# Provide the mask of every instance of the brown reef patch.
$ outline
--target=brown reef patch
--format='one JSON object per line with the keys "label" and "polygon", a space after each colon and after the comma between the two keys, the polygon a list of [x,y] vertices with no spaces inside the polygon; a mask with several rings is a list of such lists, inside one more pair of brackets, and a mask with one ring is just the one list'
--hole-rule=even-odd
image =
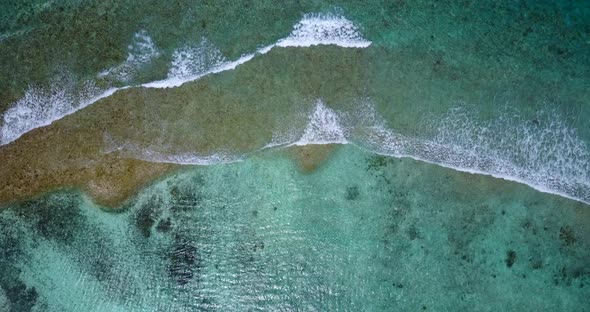
{"label": "brown reef patch", "polygon": [[[163,162],[177,162],[176,157],[210,156],[218,153],[242,155],[259,149],[271,142],[275,133],[282,129],[302,129],[307,122],[307,113],[312,110],[316,99],[323,99],[327,105],[351,105],[351,101],[363,94],[364,87],[360,82],[364,68],[361,61],[362,55],[352,50],[327,47],[300,51],[292,49],[278,49],[242,65],[235,70],[209,76],[176,88],[161,89],[133,88],[118,91],[111,96],[44,127],[32,130],[8,145],[0,146],[0,204],[17,201],[59,188],[76,187],[86,191],[96,202],[113,208],[135,192],[138,187],[180,166]],[[309,146],[295,149],[296,160],[304,172],[311,172],[327,159],[334,147],[326,146]],[[290,60],[291,66],[283,66],[286,59]]]}
{"label": "brown reef patch", "polygon": [[[81,142],[76,139],[71,141],[66,139],[61,140],[53,135],[45,135],[51,133],[46,129],[41,129],[7,146],[0,148],[0,157],[3,161],[0,167],[0,199],[0,203],[10,203],[32,197],[45,192],[64,187],[78,187],[86,191],[96,203],[109,207],[115,207],[119,205],[139,188],[150,181],[175,168],[173,164],[155,163],[121,157],[116,154],[103,154],[88,144],[74,145]],[[79,138],[91,139],[83,134]],[[58,139],[62,144],[55,144]]]}
{"label": "brown reef patch", "polygon": [[332,155],[335,150],[339,145],[331,144],[325,145],[315,145],[295,146],[290,148],[289,151],[290,155],[293,157],[299,168],[303,173],[310,173],[314,171],[325,162]]}
{"label": "brown reef patch", "polygon": [[[0,205],[25,199],[46,192],[65,187],[78,187],[84,190],[99,204],[114,208],[130,196],[139,187],[176,167],[170,164],[149,162],[125,157],[117,152],[108,153],[105,149],[104,132],[109,123],[100,124],[94,120],[82,120],[75,113],[46,127],[33,130],[8,145],[0,146],[0,200]],[[125,122],[117,117],[124,116],[113,114],[110,122]],[[83,111],[92,114],[94,110]]]}

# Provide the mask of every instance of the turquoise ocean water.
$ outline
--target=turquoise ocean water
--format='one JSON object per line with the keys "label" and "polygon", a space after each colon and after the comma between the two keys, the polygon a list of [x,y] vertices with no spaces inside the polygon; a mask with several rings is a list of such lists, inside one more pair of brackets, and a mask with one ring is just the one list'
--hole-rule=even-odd
{"label": "turquoise ocean water", "polygon": [[410,160],[382,157],[348,146],[338,149],[330,160],[312,174],[301,174],[289,157],[283,154],[259,155],[239,163],[198,167],[158,181],[128,203],[122,212],[115,214],[102,211],[83,195],[76,192],[51,193],[37,200],[25,202],[2,214],[2,281],[5,301],[16,311],[247,311],[252,310],[283,311],[496,311],[582,311],[587,308],[590,277],[588,270],[588,206],[552,195],[539,193],[523,185],[450,170]]}
{"label": "turquoise ocean water", "polygon": [[[0,149],[9,148],[23,136],[56,122],[66,142],[78,128],[100,129],[96,143],[106,155],[182,165],[181,169],[155,180],[115,210],[99,206],[77,188],[62,188],[0,209],[0,311],[586,311],[590,310],[590,19],[590,3],[583,1],[39,1],[0,1]],[[303,172],[290,153],[296,146],[335,144],[334,150],[316,170]]]}

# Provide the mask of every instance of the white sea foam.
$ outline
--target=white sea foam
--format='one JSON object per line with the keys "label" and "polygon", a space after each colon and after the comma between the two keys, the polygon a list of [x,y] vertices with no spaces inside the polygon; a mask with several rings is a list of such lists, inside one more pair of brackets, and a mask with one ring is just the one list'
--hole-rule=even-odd
{"label": "white sea foam", "polygon": [[331,14],[306,14],[302,20],[295,25],[293,30],[289,36],[276,42],[276,46],[285,47],[307,47],[315,45],[334,45],[351,48],[364,48],[369,46],[371,42],[365,39],[355,24],[343,16]]}
{"label": "white sea foam", "polygon": [[312,110],[308,113],[306,126],[301,132],[282,129],[261,149],[239,155],[223,152],[207,155],[185,152],[177,154],[167,152],[165,143],[143,149],[128,143],[119,145],[107,151],[123,151],[126,156],[157,162],[204,165],[239,161],[260,150],[320,144],[353,144],[375,153],[395,157],[406,157],[469,173],[488,175],[525,184],[540,191],[554,194],[590,204],[590,152],[587,144],[554,113],[545,115],[531,121],[520,119],[511,113],[506,113],[493,120],[485,122],[479,121],[464,110],[452,110],[443,118],[432,119],[425,122],[435,135],[418,137],[400,134],[386,126],[386,122],[376,111],[368,99],[358,100],[355,111],[348,112],[331,109],[321,100],[317,100]]}
{"label": "white sea foam", "polygon": [[[148,83],[141,86],[151,88],[165,88],[178,87],[185,83],[199,79],[204,76],[234,69],[240,65],[249,61],[257,55],[266,54],[276,47],[307,47],[317,45],[335,45],[346,48],[366,48],[372,43],[364,38],[358,28],[353,23],[342,16],[331,14],[306,14],[301,21],[295,25],[290,35],[273,44],[260,48],[253,53],[244,55],[234,61],[227,61],[219,51],[206,40],[201,43],[199,47],[188,49],[182,49],[175,52],[175,60],[167,79]],[[194,70],[185,70],[185,68],[193,68]]]}
{"label": "white sea foam", "polygon": [[10,108],[3,113],[3,123],[0,129],[0,145],[4,145],[10,143],[29,131],[33,129],[49,125],[54,121],[60,119],[101,99],[112,95],[117,89],[113,88],[105,90],[96,87],[93,83],[89,82],[80,90],[75,91],[68,81],[58,83],[62,86],[49,91],[36,87],[30,87],[26,92],[24,97],[19,100]]}
{"label": "white sea foam", "polygon": [[486,122],[479,120],[464,109],[452,109],[444,117],[437,116],[425,122],[422,128],[431,127],[433,136],[417,137],[399,134],[386,126],[386,122],[375,110],[367,99],[358,100],[357,110],[353,112],[341,112],[329,109],[319,100],[302,137],[287,144],[272,144],[268,147],[278,147],[313,144],[350,143],[379,154],[395,157],[406,157],[460,171],[491,176],[525,184],[539,191],[553,194],[590,204],[590,146],[577,136],[576,131],[567,126],[556,112],[540,113],[534,119],[528,120],[520,117],[514,112],[505,112],[496,118]]}
{"label": "white sea foam", "polygon": [[117,141],[110,134],[104,133],[104,144],[103,153],[108,154],[116,152],[125,157],[133,158],[151,162],[164,163],[171,163],[185,165],[210,165],[236,162],[244,159],[247,155],[238,155],[227,152],[217,152],[212,154],[204,155],[194,152],[171,153],[166,151],[167,148],[165,144],[160,142],[156,145],[152,144],[152,146],[144,147],[129,141],[121,142]]}
{"label": "white sea foam", "polygon": [[202,38],[200,43],[197,45],[184,47],[175,51],[172,56],[173,60],[168,75],[168,79],[192,77],[201,76],[212,69],[220,66],[229,62],[216,47],[205,38]]}
{"label": "white sea foam", "polygon": [[335,111],[325,106],[322,100],[318,100],[312,113],[309,117],[309,121],[301,138],[292,144],[300,146],[302,145],[319,144],[345,144],[348,142],[345,135],[345,132],[341,124],[340,118]]}
{"label": "white sea foam", "polygon": [[100,78],[109,78],[117,81],[126,83],[131,81],[141,68],[143,66],[149,63],[154,59],[160,56],[160,53],[152,39],[144,29],[136,33],[135,32],[132,42],[128,46],[128,54],[126,60],[122,63],[99,73],[97,76]]}
{"label": "white sea foam", "polygon": [[[275,43],[259,49],[253,53],[244,55],[233,61],[228,61],[215,46],[205,39],[195,46],[188,46],[175,51],[172,56],[173,60],[167,78],[163,80],[146,83],[139,86],[149,88],[164,88],[177,87],[187,82],[196,80],[208,75],[231,70],[251,60],[257,55],[265,54],[275,47],[302,47],[314,45],[335,45],[351,48],[364,48],[372,43],[364,39],[356,26],[344,17],[332,14],[307,14],[301,21],[297,23],[289,36]],[[114,93],[118,90],[128,88],[133,86],[103,90],[96,88],[87,88],[83,90],[75,90],[70,83],[56,82],[53,90],[47,91],[32,86],[23,98],[14,103],[3,115],[4,122],[0,131],[0,145],[7,144],[15,140],[23,134],[36,128],[45,126]],[[98,78],[126,83],[130,82],[142,67],[161,55],[159,50],[147,32],[142,30],[135,34],[131,43],[128,47],[128,57],[123,63],[108,69],[98,74]],[[81,98],[76,94],[80,92],[86,94]]]}
{"label": "white sea foam", "polygon": [[197,80],[205,76],[225,71],[233,70],[238,66],[249,61],[254,58],[255,54],[249,54],[242,57],[235,61],[227,62],[218,64],[203,72],[197,73],[192,75],[175,77],[175,75],[163,80],[146,83],[141,85],[142,87],[151,88],[167,88],[178,87],[185,83]]}
{"label": "white sea foam", "polygon": [[413,137],[396,134],[393,130],[386,128],[382,122],[377,122],[367,136],[356,137],[353,142],[374,152],[395,157],[408,157],[464,172],[488,175],[525,184],[543,192],[551,193],[590,204],[590,153],[587,144],[578,137],[575,131],[562,122],[557,114],[547,114],[542,118],[538,118],[544,122],[523,120],[513,114],[506,113],[499,117],[487,122],[478,121],[464,110],[451,110],[446,117],[437,121],[433,120],[435,133],[434,137]]}
{"label": "white sea foam", "polygon": [[[590,203],[590,154],[588,145],[582,140],[556,116],[543,118],[535,123],[518,119],[510,114],[482,124],[464,111],[455,110],[433,125],[435,135],[431,137],[411,137],[399,134],[387,127],[384,121],[366,101],[362,101],[358,111],[353,113],[338,112],[327,107],[322,101],[318,101],[302,134],[297,138],[291,135],[273,139],[265,148],[277,148],[294,145],[352,143],[377,153],[397,157],[408,157],[461,171],[489,175],[526,184],[538,190]],[[352,22],[341,16],[327,14],[323,15],[307,15],[295,25],[291,34],[275,43],[261,48],[234,61],[229,61],[205,38],[199,45],[185,47],[174,52],[171,66],[167,79],[144,84],[141,87],[160,88],[176,87],[207,75],[234,69],[258,55],[265,54],[276,47],[306,47],[316,45],[335,45],[352,48],[364,48],[372,43],[363,38],[359,30]],[[121,88],[100,89],[90,83],[81,91],[74,92],[68,83],[60,83],[51,92],[33,86],[3,116],[4,122],[0,130],[0,145],[8,144],[32,129],[44,126],[114,93]],[[175,155],[163,152],[162,146],[154,149],[125,145],[116,147],[110,151],[122,151],[134,157],[150,161],[203,165],[239,161],[246,156],[221,153],[209,155],[186,153]],[[129,81],[136,72],[137,68],[159,56],[159,52],[151,38],[143,31],[135,35],[125,62],[98,75],[104,78],[113,78],[120,81]]]}
{"label": "white sea foam", "polygon": [[527,184],[541,191],[553,193],[587,202],[590,202],[590,153],[588,144],[580,139],[575,130],[567,126],[556,112],[546,113],[541,112],[532,121],[523,119],[512,113],[506,113],[495,119],[485,122],[478,121],[462,109],[452,111],[439,122],[437,134],[432,140],[432,144],[448,147],[453,151],[470,151],[462,158],[450,153],[447,159],[440,158],[439,162],[478,173],[484,173]]}
{"label": "white sea foam", "polygon": [[122,154],[126,156],[150,162],[179,164],[184,165],[209,165],[231,163],[240,161],[244,159],[247,155],[233,155],[230,153],[216,153],[208,155],[200,155],[197,153],[188,153],[174,154],[159,152],[148,148],[138,149],[140,148],[132,150],[125,150]]}
{"label": "white sea foam", "polygon": [[[55,78],[52,82],[52,89],[48,90],[33,85],[25,92],[25,96],[17,101],[2,114],[3,121],[0,131],[0,145],[5,145],[17,139],[25,133],[39,127],[47,126],[53,122],[111,95],[119,90],[129,88],[129,86],[117,88],[100,88],[92,81],[86,81],[81,88],[68,76],[64,73],[62,77]],[[143,30],[134,35],[132,42],[128,47],[128,56],[124,62],[98,74],[99,79],[115,80],[121,82],[129,82],[141,67],[150,62],[160,54],[151,37]]]}

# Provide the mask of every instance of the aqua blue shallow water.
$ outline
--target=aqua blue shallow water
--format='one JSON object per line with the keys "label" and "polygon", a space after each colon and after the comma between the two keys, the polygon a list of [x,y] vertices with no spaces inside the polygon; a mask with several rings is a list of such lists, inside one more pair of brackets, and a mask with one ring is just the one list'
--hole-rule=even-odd
{"label": "aqua blue shallow water", "polygon": [[[16,150],[39,157],[25,168],[11,168],[20,154],[1,160],[0,171],[36,180],[48,179],[41,169],[63,170],[64,187],[0,209],[0,311],[9,311],[497,311],[588,311],[590,294],[590,58],[590,4],[586,1],[149,1],[30,1],[0,2],[0,152],[47,132],[58,139],[55,148],[28,146]],[[180,164],[184,167],[143,188],[117,211],[103,209],[68,181],[65,168],[90,169],[102,156]],[[302,172],[288,147],[341,143],[317,170]],[[80,132],[92,139],[72,144]],[[67,149],[57,156],[46,151]]]}
{"label": "aqua blue shallow water", "polygon": [[272,153],[234,164],[193,168],[155,183],[130,202],[124,211],[116,214],[104,212],[76,192],[58,192],[2,212],[2,283],[5,297],[14,311],[39,311],[244,311],[248,310],[289,311],[497,311],[585,311],[590,288],[588,207],[556,196],[540,194],[522,185],[445,169],[411,160],[381,157],[352,147],[343,147],[324,165],[311,174],[302,174],[285,154]]}

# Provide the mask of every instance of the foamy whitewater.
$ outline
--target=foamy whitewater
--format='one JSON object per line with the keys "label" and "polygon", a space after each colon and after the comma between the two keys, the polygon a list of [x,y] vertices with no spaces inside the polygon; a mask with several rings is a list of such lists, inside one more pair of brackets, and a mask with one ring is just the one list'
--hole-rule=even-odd
{"label": "foamy whitewater", "polygon": [[[376,113],[369,99],[359,100],[356,112],[342,112],[333,110],[319,98],[307,117],[308,122],[305,128],[276,134],[274,139],[261,149],[318,144],[353,144],[380,154],[396,157],[408,157],[462,171],[493,176],[526,184],[538,190],[563,196],[590,204],[590,154],[587,144],[555,114],[539,116],[540,122],[533,123],[522,120],[510,112],[486,123],[477,122],[465,109],[450,110],[444,118],[425,123],[424,127],[432,128],[433,137],[411,137],[399,134],[387,127],[385,121]],[[166,79],[134,86],[103,89],[90,82],[81,90],[75,90],[72,83],[62,80],[57,83],[58,87],[49,92],[37,87],[30,87],[25,96],[4,113],[4,122],[0,131],[0,145],[8,144],[30,130],[47,125],[122,89],[131,87],[164,88],[176,87],[204,76],[234,69],[244,63],[277,47],[307,47],[315,45],[335,45],[346,48],[366,48],[372,43],[364,38],[352,22],[341,16],[330,14],[308,14],[294,26],[292,32],[286,37],[233,61],[227,60],[217,48],[204,37],[198,45],[183,47],[173,52],[171,64]],[[130,142],[119,144],[110,141],[106,152],[120,152],[128,156],[155,162],[204,165],[239,161],[248,155],[235,155],[223,151],[210,155],[201,155],[197,153],[167,154],[165,146],[151,147],[139,147]],[[105,81],[128,82],[143,67],[162,54],[144,30],[135,35],[126,60],[121,64],[100,73],[97,77]]]}
{"label": "foamy whitewater", "polygon": [[[148,83],[142,85],[143,87],[154,88],[163,88],[178,87],[185,83],[199,79],[207,75],[235,69],[236,67],[249,61],[258,55],[262,55],[267,53],[275,47],[308,47],[318,45],[335,45],[346,48],[365,48],[370,46],[371,42],[363,38],[358,29],[352,22],[341,16],[330,14],[306,14],[303,19],[294,26],[293,30],[289,36],[280,40],[276,43],[264,47],[259,49],[253,53],[241,56],[238,60],[232,61],[225,61],[218,50],[209,47],[207,43],[204,44],[205,49],[197,49],[198,52],[213,55],[214,62],[208,63],[196,62],[192,64],[191,68],[197,68],[196,70],[190,70],[182,71],[183,75],[175,75],[171,70],[167,79]],[[198,56],[193,58],[199,61],[208,61],[209,58],[202,59]],[[185,62],[181,60],[176,62],[183,65],[179,67],[185,67]],[[183,73],[189,73],[192,71],[194,73],[185,75]]]}
{"label": "foamy whitewater", "polygon": [[133,80],[134,77],[141,68],[143,66],[150,63],[153,60],[160,56],[159,50],[148,33],[144,29],[135,34],[131,44],[128,47],[128,55],[125,61],[118,65],[101,72],[97,76],[100,78],[105,78],[121,82],[127,83]]}
{"label": "foamy whitewater", "polygon": [[[113,94],[118,91],[129,87],[98,87],[96,81],[84,81],[82,87],[76,87],[76,83],[66,72],[59,77],[55,77],[52,82],[53,89],[49,90],[40,87],[32,86],[26,91],[25,96],[12,105],[3,115],[4,121],[0,130],[0,145],[5,145],[17,139],[25,133],[37,128],[49,125],[49,124]],[[161,55],[148,33],[142,30],[134,35],[132,42],[128,47],[128,55],[125,62],[101,72],[97,76],[102,85],[117,83],[129,83],[144,65],[148,64],[154,59]]]}
{"label": "foamy whitewater", "polygon": [[262,150],[295,146],[330,144],[353,144],[375,153],[393,157],[406,157],[469,173],[488,175],[528,185],[539,191],[558,195],[590,204],[590,155],[584,142],[578,138],[576,133],[565,125],[555,113],[538,116],[542,123],[524,123],[509,111],[500,117],[483,124],[476,124],[470,113],[463,108],[450,110],[442,120],[428,122],[437,135],[429,138],[413,137],[399,134],[386,126],[386,122],[375,110],[369,99],[358,99],[355,112],[337,111],[329,107],[319,98],[307,117],[307,123],[304,129],[276,133],[272,141],[259,149],[242,155],[236,155],[226,151],[208,155],[193,153],[172,154],[163,152],[162,146],[151,148],[141,148],[130,143],[120,144],[108,151],[117,150],[129,157],[155,162],[206,165],[240,161]]}
{"label": "foamy whitewater", "polygon": [[324,144],[348,144],[343,127],[342,128],[340,118],[336,113],[336,112],[326,107],[322,100],[317,100],[314,111],[309,117],[309,121],[300,139],[292,144],[295,145]]}
{"label": "foamy whitewater", "polygon": [[511,111],[507,111],[500,117],[483,124],[474,122],[475,118],[464,108],[451,109],[442,120],[428,121],[434,129],[435,137],[431,138],[412,137],[399,134],[387,127],[385,122],[376,112],[368,99],[358,100],[358,110],[354,112],[337,112],[328,108],[320,101],[316,105],[316,109],[312,114],[304,135],[301,139],[288,145],[325,144],[331,143],[340,144],[351,143],[377,153],[394,157],[407,157],[465,172],[488,175],[529,185],[537,190],[558,195],[590,204],[590,153],[585,142],[578,138],[576,132],[563,123],[556,112],[540,113],[535,122],[523,120]]}
{"label": "foamy whitewater", "polygon": [[369,46],[371,42],[363,38],[357,27],[352,22],[341,16],[334,15],[308,14],[300,22],[295,25],[291,34],[287,37],[278,41],[274,46],[287,47],[307,47],[315,45],[324,45],[331,44],[351,48],[364,48]]}
{"label": "foamy whitewater", "polygon": [[[61,77],[54,78],[51,84],[56,87],[50,90],[32,86],[27,90],[24,97],[12,105],[3,115],[3,123],[0,129],[0,145],[5,145],[17,139],[25,133],[37,128],[49,125],[49,124],[113,94],[118,91],[129,87],[98,87],[94,81],[85,81],[82,87],[76,87],[75,81],[65,72]],[[97,76],[101,82],[124,83],[131,81],[144,65],[148,64],[154,59],[160,56],[160,52],[147,32],[143,30],[135,34],[131,43],[128,47],[128,55],[125,62],[101,72]]]}
{"label": "foamy whitewater", "polygon": [[174,79],[192,77],[199,77],[204,75],[213,68],[216,68],[228,63],[228,61],[216,47],[205,38],[202,38],[200,43],[195,46],[187,46],[181,49],[177,50],[173,53],[173,60],[168,75],[168,79]]}
{"label": "foamy whitewater", "polygon": [[30,87],[23,98],[14,103],[12,107],[5,111],[3,117],[4,122],[0,130],[0,145],[5,145],[17,139],[24,134],[34,129],[49,125],[54,121],[58,120],[87,106],[111,95],[123,88],[116,88],[102,89],[96,86],[93,82],[89,81],[85,82],[81,90],[77,90],[71,86],[73,82],[67,80],[59,80],[59,87],[49,91],[38,87]]}
{"label": "foamy whitewater", "polygon": [[[167,78],[163,80],[142,84],[137,87],[158,88],[178,87],[187,82],[194,81],[208,75],[235,69],[238,66],[251,60],[257,55],[267,54],[273,47],[307,47],[315,45],[336,45],[347,48],[366,48],[372,43],[364,39],[357,28],[352,22],[341,16],[330,14],[307,14],[294,27],[290,35],[274,44],[262,48],[250,54],[245,55],[234,61],[228,61],[215,46],[204,38],[198,46],[188,46],[174,52],[172,56],[173,60]],[[5,145],[17,139],[23,134],[36,128],[48,125],[122,89],[131,87],[109,88],[105,90],[94,87],[76,90],[70,85],[59,80],[54,85],[59,86],[48,92],[36,87],[31,87],[23,98],[15,103],[3,115],[4,122],[0,131],[0,145]],[[128,57],[123,63],[99,73],[98,78],[108,81],[128,83],[142,67],[161,55],[149,34],[142,30],[134,35],[133,41],[128,47]]]}

